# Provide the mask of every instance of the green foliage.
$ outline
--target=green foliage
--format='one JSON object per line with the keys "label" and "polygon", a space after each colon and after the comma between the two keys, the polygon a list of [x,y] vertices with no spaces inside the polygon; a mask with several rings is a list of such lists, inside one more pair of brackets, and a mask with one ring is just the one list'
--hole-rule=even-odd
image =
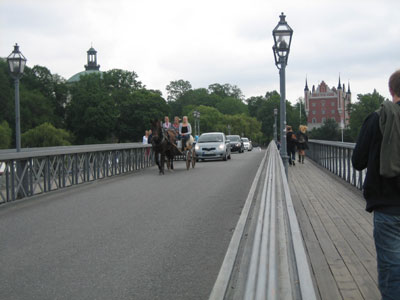
{"label": "green foliage", "polygon": [[8,121],[4,121],[0,123],[0,149],[7,149],[11,148],[12,132],[12,131],[7,122]]}
{"label": "green foliage", "polygon": [[242,99],[244,98],[241,90],[235,85],[231,85],[227,83],[223,85],[216,83],[209,85],[208,90],[209,90],[211,94],[215,94],[221,98],[225,98],[230,97],[243,100]]}
{"label": "green foliage", "polygon": [[217,103],[216,107],[221,113],[229,115],[243,114],[248,115],[248,110],[246,104],[245,104],[239,99],[231,97],[226,97],[228,98],[224,98]]}
{"label": "green foliage", "polygon": [[169,107],[165,101],[158,92],[146,90],[142,89],[134,92],[132,95],[119,104],[119,116],[117,130],[117,136],[119,140],[123,142],[128,141],[140,142],[145,130],[150,128],[151,120],[160,119],[164,116],[169,114]]}
{"label": "green foliage", "polygon": [[280,110],[280,95],[275,91],[271,92],[268,92],[265,97],[252,97],[247,100],[250,116],[255,117],[261,124],[261,130],[263,134],[266,142],[273,139],[274,110],[275,108],[278,109],[277,123],[278,129],[278,136],[279,134],[279,130],[280,118],[279,114]]}
{"label": "green foliage", "polygon": [[315,128],[311,131],[309,132],[309,136],[310,138],[320,140],[337,141],[341,140],[339,127],[338,123],[334,120],[330,119],[327,119],[325,123],[319,128]]}
{"label": "green foliage", "polygon": [[85,143],[86,139],[91,138],[100,142],[110,140],[112,137],[116,125],[118,113],[116,105],[101,78],[100,74],[93,73],[80,77],[80,81],[75,83],[71,90],[72,99],[67,108],[67,128],[73,132],[76,137],[76,142],[80,144]]}
{"label": "green foliage", "polygon": [[73,138],[71,134],[67,131],[63,129],[59,129],[55,128],[52,124],[48,123],[44,123],[22,134],[21,139],[22,147],[26,148],[37,147],[63,146],[71,145]]}
{"label": "green foliage", "polygon": [[350,136],[352,141],[356,141],[357,136],[366,117],[371,113],[377,110],[383,102],[385,98],[379,94],[375,89],[372,94],[357,94],[358,102],[349,105],[348,109],[350,114]]}
{"label": "green foliage", "polygon": [[169,101],[175,101],[181,97],[184,94],[192,89],[191,83],[189,81],[185,81],[181,79],[175,81],[171,81],[169,85],[165,86],[168,94],[167,99]]}

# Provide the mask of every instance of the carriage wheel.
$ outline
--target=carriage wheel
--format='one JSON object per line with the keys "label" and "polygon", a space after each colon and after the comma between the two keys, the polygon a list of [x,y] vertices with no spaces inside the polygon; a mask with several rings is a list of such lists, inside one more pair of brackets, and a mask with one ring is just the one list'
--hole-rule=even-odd
{"label": "carriage wheel", "polygon": [[186,151],[186,165],[188,171],[190,167],[191,158],[190,151]]}
{"label": "carriage wheel", "polygon": [[196,154],[194,149],[192,152],[192,168],[194,168],[196,163]]}

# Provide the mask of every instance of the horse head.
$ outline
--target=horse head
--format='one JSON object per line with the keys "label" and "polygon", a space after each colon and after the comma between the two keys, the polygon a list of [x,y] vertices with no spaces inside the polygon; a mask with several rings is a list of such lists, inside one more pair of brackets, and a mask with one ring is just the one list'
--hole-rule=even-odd
{"label": "horse head", "polygon": [[157,144],[160,143],[163,137],[163,135],[161,121],[157,120],[159,119],[153,119],[155,120],[151,121],[152,139],[152,143],[153,142]]}

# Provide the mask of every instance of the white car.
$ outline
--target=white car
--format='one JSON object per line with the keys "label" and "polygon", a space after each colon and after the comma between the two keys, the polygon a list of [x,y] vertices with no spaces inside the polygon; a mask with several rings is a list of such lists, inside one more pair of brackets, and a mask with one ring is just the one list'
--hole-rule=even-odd
{"label": "white car", "polygon": [[251,151],[253,148],[251,141],[247,138],[246,137],[242,137],[241,139],[243,143],[245,151],[246,150]]}
{"label": "white car", "polygon": [[225,161],[231,158],[231,148],[228,140],[223,132],[212,132],[206,133],[201,134],[195,146],[196,158],[198,162],[198,160],[213,159],[221,159]]}

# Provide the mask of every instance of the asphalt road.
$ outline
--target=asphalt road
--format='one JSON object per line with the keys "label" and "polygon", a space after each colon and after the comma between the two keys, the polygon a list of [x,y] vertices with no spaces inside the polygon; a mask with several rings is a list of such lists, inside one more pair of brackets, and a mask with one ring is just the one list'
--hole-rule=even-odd
{"label": "asphalt road", "polygon": [[160,176],[155,167],[135,173],[98,181],[22,201],[0,206],[0,300],[35,299],[147,299],[151,300],[208,299],[242,208],[264,152],[255,150],[241,154],[232,154],[232,160],[198,163],[194,169],[187,170],[182,162],[175,163],[175,172]]}

